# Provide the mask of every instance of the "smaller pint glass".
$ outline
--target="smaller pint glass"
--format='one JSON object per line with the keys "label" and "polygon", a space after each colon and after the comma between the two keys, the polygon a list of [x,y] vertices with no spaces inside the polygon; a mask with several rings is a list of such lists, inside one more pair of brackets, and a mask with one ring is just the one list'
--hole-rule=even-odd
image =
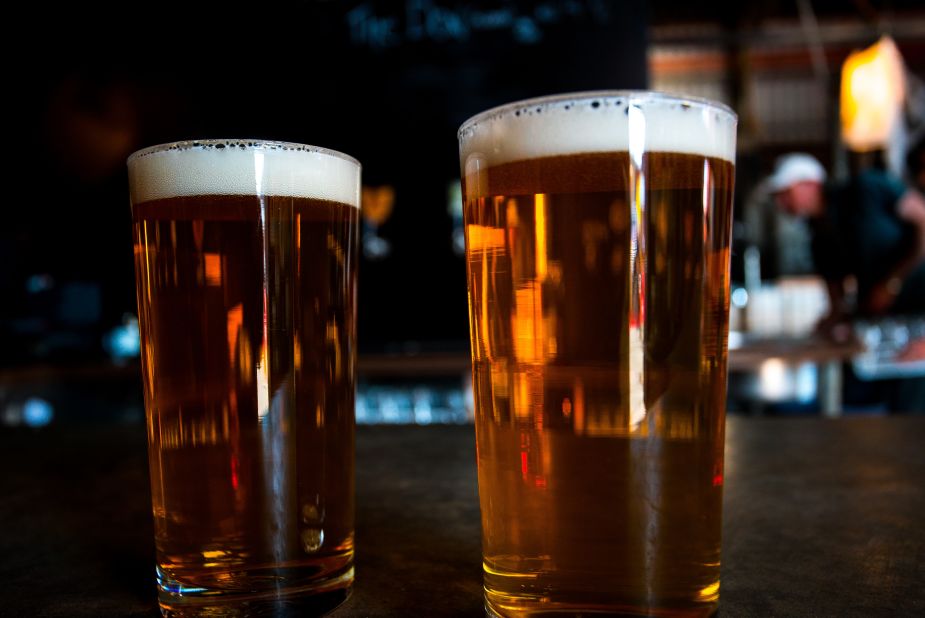
{"label": "smaller pint glass", "polygon": [[720,549],[729,274],[736,117],[727,107],[706,101],[641,92],[594,92],[530,100],[487,111],[467,121],[459,131],[463,183],[486,612],[495,616],[616,615],[703,616],[715,611],[719,596]]}
{"label": "smaller pint glass", "polygon": [[163,615],[257,615],[329,610],[347,598],[353,582],[355,336],[357,248],[360,164],[349,156],[312,146],[251,140],[211,140],[158,146],[137,152],[128,159],[145,398],[160,604]]}

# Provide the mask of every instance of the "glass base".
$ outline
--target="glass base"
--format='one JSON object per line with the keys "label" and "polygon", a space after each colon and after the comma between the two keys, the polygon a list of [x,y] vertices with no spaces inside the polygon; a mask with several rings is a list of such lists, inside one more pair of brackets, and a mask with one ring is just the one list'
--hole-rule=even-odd
{"label": "glass base", "polygon": [[577,616],[586,616],[596,618],[635,618],[643,616],[665,618],[705,618],[716,615],[718,607],[717,601],[700,604],[690,607],[640,607],[558,602],[534,597],[528,598],[516,598],[486,591],[484,608],[486,616],[490,618],[573,618]]}
{"label": "glass base", "polygon": [[158,598],[162,616],[176,618],[198,616],[232,617],[271,616],[275,617],[316,616],[328,613],[343,603],[351,595],[354,578],[354,569],[352,565],[341,574],[302,585],[250,592],[237,590],[229,591],[187,586],[158,574]]}

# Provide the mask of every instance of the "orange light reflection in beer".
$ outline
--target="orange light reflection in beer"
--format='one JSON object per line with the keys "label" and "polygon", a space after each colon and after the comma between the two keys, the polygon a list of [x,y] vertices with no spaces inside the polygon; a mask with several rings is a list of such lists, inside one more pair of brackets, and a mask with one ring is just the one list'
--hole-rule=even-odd
{"label": "orange light reflection in beer", "polygon": [[529,434],[525,432],[520,432],[520,459],[522,480],[527,483],[529,469],[528,462],[531,439]]}
{"label": "orange light reflection in beer", "polygon": [[705,587],[698,592],[698,599],[702,601],[713,601],[717,599],[719,594],[720,582],[718,581]]}
{"label": "orange light reflection in beer", "polygon": [[576,378],[573,387],[573,395],[574,399],[573,404],[573,431],[578,434],[585,434],[586,427],[585,402],[584,383],[580,378]]}
{"label": "orange light reflection in beer", "polygon": [[[238,508],[243,508],[244,495],[239,494],[240,480],[240,462],[239,455],[241,447],[239,431],[237,399],[237,392],[236,388],[229,388],[228,393],[228,407],[222,415],[223,431],[225,438],[229,443],[232,452],[229,458],[230,476],[232,487],[236,495],[236,501]],[[229,370],[234,371],[237,360],[239,374],[243,376],[249,375],[249,354],[247,353],[246,336],[242,339],[241,334],[243,330],[243,303],[238,303],[227,310],[226,325],[229,360]]]}
{"label": "orange light reflection in beer", "polygon": [[[296,255],[301,255],[301,214],[297,212],[296,217],[296,231],[295,235],[296,247]],[[301,260],[295,260],[296,266],[296,274],[297,276],[301,274]]]}
{"label": "orange light reflection in beer", "polygon": [[514,373],[515,389],[513,395],[513,402],[514,418],[522,420],[529,419],[531,411],[529,400],[530,393],[526,375],[519,371]]}
{"label": "orange light reflection in beer", "polygon": [[336,319],[332,318],[326,325],[326,342],[331,349],[332,347],[334,354],[334,360],[333,367],[328,367],[333,369],[333,375],[336,379],[340,379],[343,372],[342,354]]}
{"label": "orange light reflection in beer", "polygon": [[239,463],[237,455],[232,455],[230,459],[230,472],[232,487],[236,492],[239,487],[239,480],[238,471]]}
{"label": "orange light reflection in beer", "polygon": [[547,237],[546,214],[546,194],[535,194],[534,198],[535,208],[535,259],[536,279],[542,281],[547,276]]}
{"label": "orange light reflection in beer", "polygon": [[[489,292],[489,283],[490,279],[489,274],[490,269],[489,258],[489,253],[483,249],[481,253],[481,266],[482,270],[481,279],[482,285],[481,298],[480,324],[482,336],[479,340],[482,341],[485,348],[484,352],[487,358],[492,358],[490,327],[488,306]],[[481,230],[482,226],[475,226],[469,225],[469,238],[468,242],[472,243],[474,241],[472,235],[476,227]]]}
{"label": "orange light reflection in beer", "polygon": [[239,333],[243,322],[243,304],[239,303],[228,310],[226,322],[227,326],[227,338],[230,366],[234,365]]}
{"label": "orange light reflection in beer", "polygon": [[513,321],[513,330],[515,334],[514,346],[515,356],[518,361],[530,363],[535,363],[542,360],[543,325],[542,306],[542,291],[540,283],[535,280],[530,280],[515,291],[515,303]]}
{"label": "orange light reflection in beer", "polygon": [[220,286],[222,282],[222,266],[221,262],[222,258],[220,254],[216,253],[203,253],[204,260],[205,280],[206,285],[211,286]]}
{"label": "orange light reflection in beer", "polygon": [[[468,224],[466,228],[466,241],[470,257],[470,268],[478,267],[481,271],[481,310],[478,317],[478,322],[474,325],[483,335],[477,338],[485,348],[477,351],[487,357],[493,357],[491,346],[492,337],[489,336],[491,325],[489,320],[488,301],[490,297],[489,289],[492,284],[491,273],[499,254],[503,252],[505,245],[505,234],[503,229],[472,224]],[[496,198],[494,207],[499,209],[503,202],[503,198]],[[473,263],[478,256],[477,266]]]}
{"label": "orange light reflection in beer", "polygon": [[152,266],[150,252],[149,248],[152,246],[148,237],[148,224],[146,220],[141,223],[144,240],[143,246],[145,266],[144,271],[146,281],[145,288],[145,294],[148,306],[150,306],[151,300],[151,293],[152,285],[151,278]]}

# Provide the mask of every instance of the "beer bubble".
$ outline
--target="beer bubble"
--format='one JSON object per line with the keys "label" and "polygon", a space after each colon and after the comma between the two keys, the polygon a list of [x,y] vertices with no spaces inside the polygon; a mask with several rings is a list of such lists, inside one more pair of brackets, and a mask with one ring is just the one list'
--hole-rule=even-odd
{"label": "beer bubble", "polygon": [[306,553],[313,553],[318,551],[322,547],[324,540],[324,531],[320,528],[306,528],[302,530],[301,538],[303,549]]}

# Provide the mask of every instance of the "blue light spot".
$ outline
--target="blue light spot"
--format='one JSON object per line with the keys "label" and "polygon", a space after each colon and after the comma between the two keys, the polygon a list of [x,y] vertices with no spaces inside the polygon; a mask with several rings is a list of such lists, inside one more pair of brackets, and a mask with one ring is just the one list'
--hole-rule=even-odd
{"label": "blue light spot", "polygon": [[137,320],[133,316],[125,320],[124,324],[114,328],[104,337],[104,346],[114,360],[120,361],[125,359],[137,357],[140,352],[140,340]]}
{"label": "blue light spot", "polygon": [[514,38],[518,43],[531,45],[539,42],[543,37],[542,31],[533,20],[527,17],[521,17],[515,20],[513,31]]}
{"label": "blue light spot", "polygon": [[54,281],[50,275],[44,274],[37,274],[29,277],[26,281],[26,289],[31,294],[36,294],[50,289],[54,286]]}
{"label": "blue light spot", "polygon": [[27,426],[34,427],[42,427],[50,424],[53,418],[53,406],[48,402],[39,398],[28,398],[23,405],[22,414],[23,421]]}
{"label": "blue light spot", "polygon": [[745,288],[740,287],[733,290],[731,297],[732,304],[737,307],[741,308],[746,306],[748,301],[748,294]]}

